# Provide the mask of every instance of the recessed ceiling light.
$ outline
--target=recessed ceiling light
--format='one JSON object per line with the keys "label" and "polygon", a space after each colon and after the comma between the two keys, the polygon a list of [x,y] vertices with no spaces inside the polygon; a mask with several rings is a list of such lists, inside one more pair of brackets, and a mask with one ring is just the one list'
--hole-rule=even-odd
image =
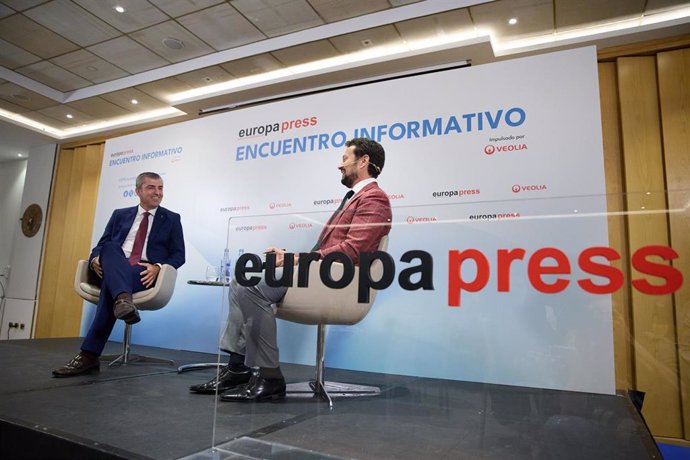
{"label": "recessed ceiling light", "polygon": [[21,158],[22,156],[23,158],[23,154],[19,153],[16,155]]}
{"label": "recessed ceiling light", "polygon": [[137,99],[133,99],[129,102],[132,102],[130,103],[134,105],[138,104],[138,100]]}
{"label": "recessed ceiling light", "polygon": [[517,24],[518,21],[517,18],[511,18],[508,20],[508,24],[510,25],[514,25]]}
{"label": "recessed ceiling light", "polygon": [[371,46],[373,44],[372,40],[368,39],[363,39],[365,40],[361,40],[361,42],[362,46],[367,47]]}
{"label": "recessed ceiling light", "polygon": [[73,118],[73,115],[72,114],[68,114],[67,113],[66,118],[71,119]]}
{"label": "recessed ceiling light", "polygon": [[179,50],[185,47],[184,42],[178,39],[170,37],[169,37],[162,40],[162,43],[167,47],[174,50]]}
{"label": "recessed ceiling light", "polygon": [[119,13],[124,13],[126,11],[125,8],[120,5],[118,5],[114,7],[114,10]]}
{"label": "recessed ceiling light", "polygon": [[23,94],[15,93],[11,95],[11,97],[17,100],[26,102],[30,100],[30,97],[27,96]]}

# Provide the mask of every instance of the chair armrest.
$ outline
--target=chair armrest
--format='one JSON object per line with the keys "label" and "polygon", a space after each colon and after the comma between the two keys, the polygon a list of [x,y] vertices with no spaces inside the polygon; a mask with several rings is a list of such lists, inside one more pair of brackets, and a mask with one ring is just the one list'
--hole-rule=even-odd
{"label": "chair armrest", "polygon": [[[331,324],[352,325],[362,320],[368,313],[374,301],[376,294],[376,290],[370,289],[369,301],[365,303],[358,303],[358,287],[359,267],[355,267],[354,277],[351,283],[342,289],[336,289],[330,288],[323,284],[320,277],[320,269],[322,261],[316,261],[310,265],[308,287],[303,288],[297,287],[297,269],[293,282],[293,287],[288,290],[276,313],[278,318],[304,324]],[[339,279],[343,272],[343,264],[335,262],[330,266],[333,279]],[[374,279],[380,278],[382,269],[381,261],[376,261],[372,264],[371,271]]]}
{"label": "chair armrest", "polygon": [[78,260],[77,267],[75,274],[74,287],[75,292],[86,301],[93,303],[97,303],[100,292],[100,288],[89,283],[89,262],[86,260]]}
{"label": "chair armrest", "polygon": [[156,310],[161,308],[169,302],[173,294],[177,275],[177,270],[172,266],[167,264],[163,264],[153,287],[144,291],[138,292],[133,295],[133,301],[140,310]]}

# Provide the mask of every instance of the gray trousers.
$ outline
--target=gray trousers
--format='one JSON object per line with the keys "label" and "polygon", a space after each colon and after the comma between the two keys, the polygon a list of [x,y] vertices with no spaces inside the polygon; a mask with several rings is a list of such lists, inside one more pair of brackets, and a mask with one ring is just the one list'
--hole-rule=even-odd
{"label": "gray trousers", "polygon": [[[274,368],[279,366],[279,352],[277,344],[276,319],[275,314],[277,305],[283,298],[287,291],[288,287],[269,287],[263,279],[256,286],[250,287],[241,286],[233,279],[230,284],[229,301],[229,311],[227,325],[221,340],[221,349],[245,356],[245,365],[251,367],[265,367]],[[277,269],[275,274],[279,279],[282,275]]]}

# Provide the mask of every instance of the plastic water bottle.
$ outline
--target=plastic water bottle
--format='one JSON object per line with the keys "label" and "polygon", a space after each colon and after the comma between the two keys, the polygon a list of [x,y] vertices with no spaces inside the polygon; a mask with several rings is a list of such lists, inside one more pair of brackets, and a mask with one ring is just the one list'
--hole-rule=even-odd
{"label": "plastic water bottle", "polygon": [[224,251],[224,254],[221,263],[220,277],[220,281],[227,283],[230,281],[231,275],[231,261],[229,255],[229,250],[227,247]]}

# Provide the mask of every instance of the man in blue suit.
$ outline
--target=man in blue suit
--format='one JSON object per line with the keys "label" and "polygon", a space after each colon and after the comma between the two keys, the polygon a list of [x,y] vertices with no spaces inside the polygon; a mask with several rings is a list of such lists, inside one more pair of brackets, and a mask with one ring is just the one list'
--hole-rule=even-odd
{"label": "man in blue suit", "polygon": [[160,206],[163,196],[163,180],[157,173],[146,172],[139,175],[136,180],[136,191],[141,203],[134,207],[114,210],[102,236],[90,256],[90,267],[100,281],[101,291],[95,317],[77,355],[64,366],[53,371],[54,377],[69,377],[99,370],[99,357],[113,329],[116,319],[121,319],[130,325],[140,321],[138,310],[132,300],[132,294],[149,288],[154,284],[163,263],[178,268],[185,263],[185,250],[180,215]]}

